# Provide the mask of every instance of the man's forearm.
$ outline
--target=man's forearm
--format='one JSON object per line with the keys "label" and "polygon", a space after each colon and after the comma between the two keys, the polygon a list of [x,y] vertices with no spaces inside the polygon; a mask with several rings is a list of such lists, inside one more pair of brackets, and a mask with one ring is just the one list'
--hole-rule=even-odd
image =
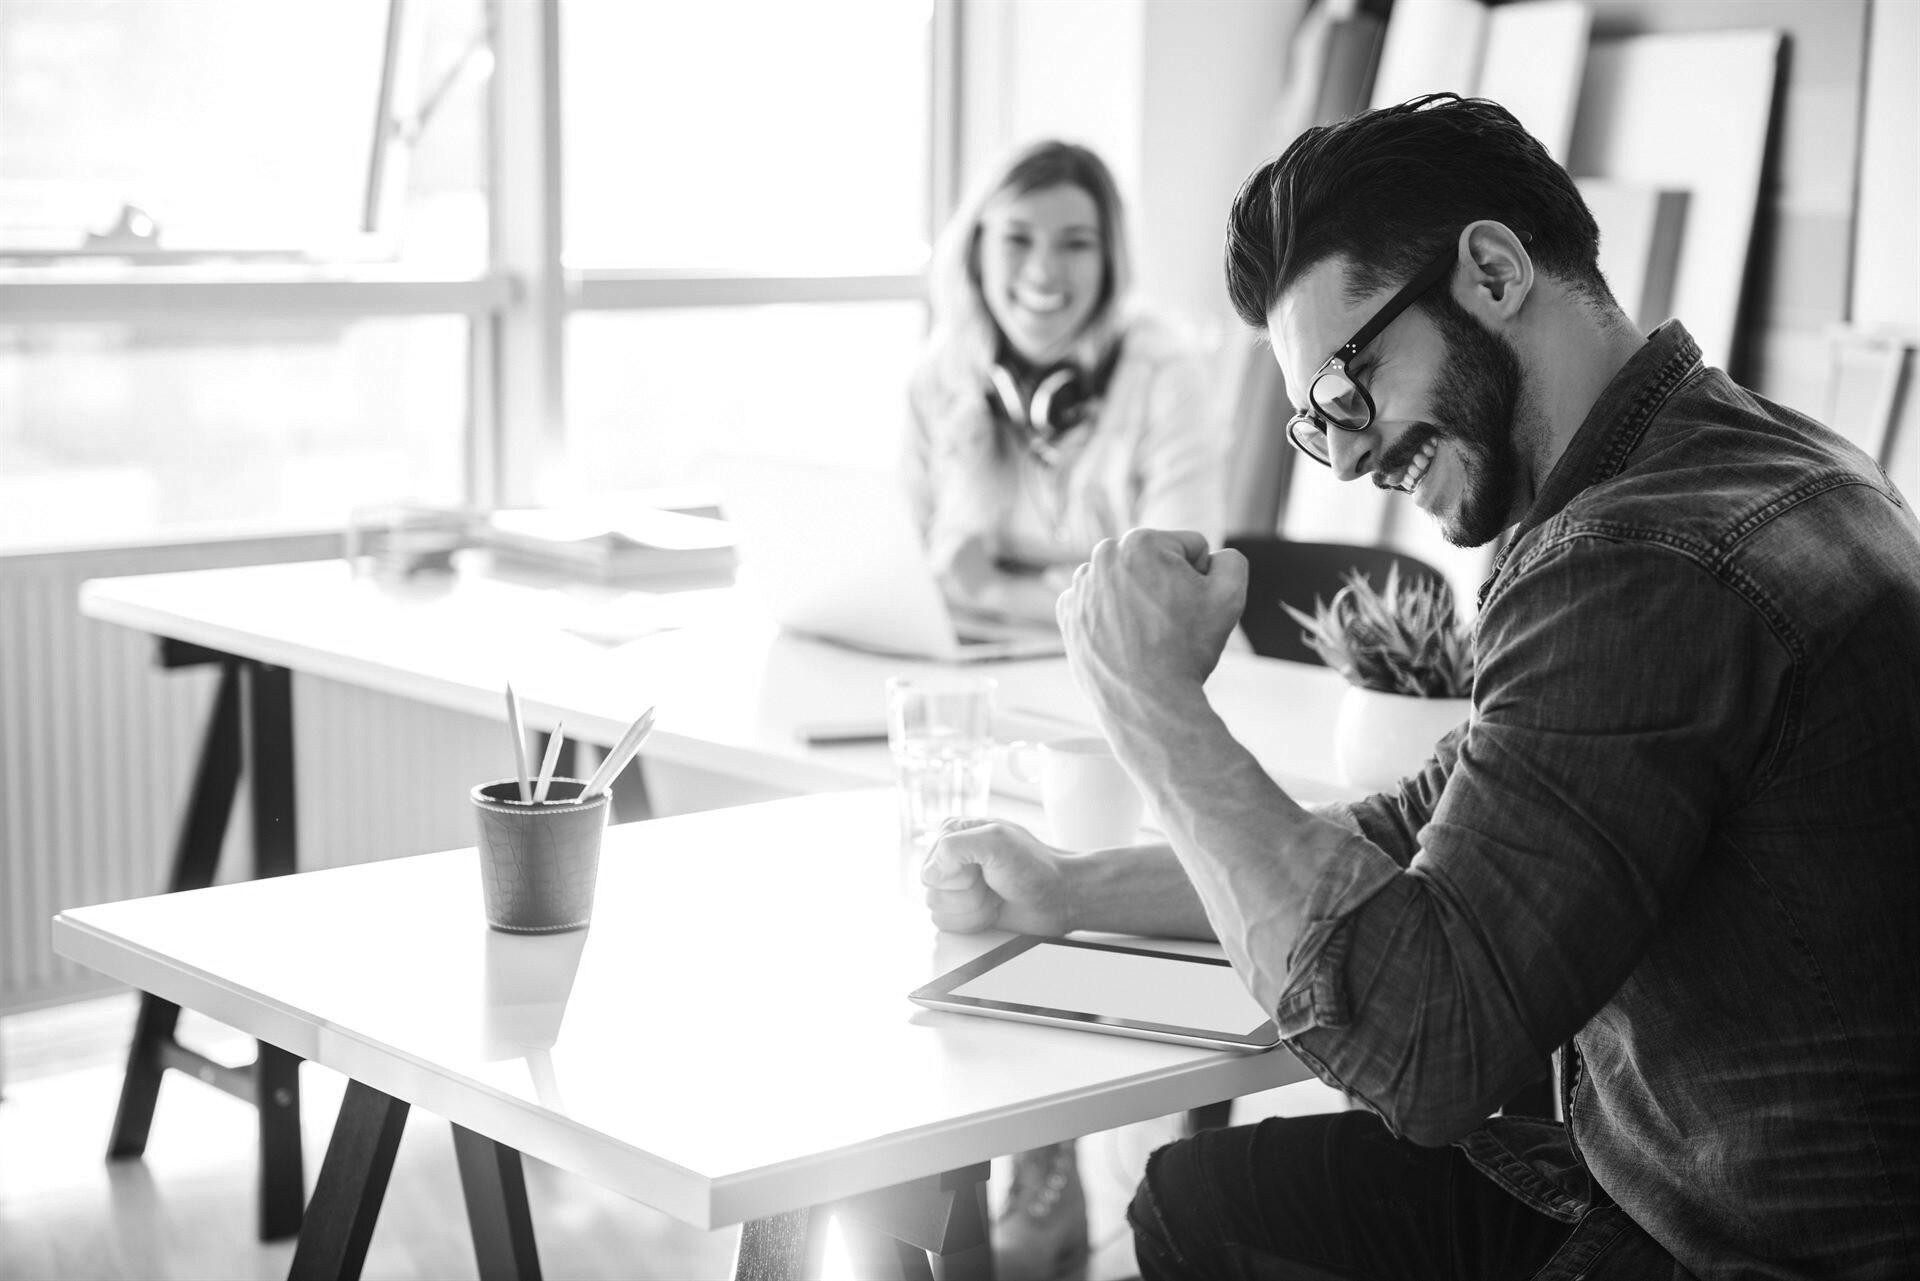
{"label": "man's forearm", "polygon": [[1186,870],[1168,845],[1158,844],[1110,849],[1067,857],[1065,867],[1070,883],[1070,929],[1211,940],[1216,936]]}
{"label": "man's forearm", "polygon": [[1353,858],[1352,843],[1363,841],[1349,828],[1305,810],[1283,791],[1227,730],[1197,685],[1146,692],[1136,688],[1100,707],[1102,723],[1118,754],[1142,788],[1213,931],[1264,1006],[1274,1007],[1284,989],[1290,957],[1305,925],[1310,891],[1334,863]]}

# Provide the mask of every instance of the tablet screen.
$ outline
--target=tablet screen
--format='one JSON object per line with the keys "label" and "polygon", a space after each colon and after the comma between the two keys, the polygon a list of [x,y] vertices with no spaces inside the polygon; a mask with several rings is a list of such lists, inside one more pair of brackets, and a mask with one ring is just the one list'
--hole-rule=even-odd
{"label": "tablet screen", "polygon": [[1207,1044],[1232,1043],[1237,1048],[1266,1048],[1278,1040],[1269,1020],[1229,965],[1218,959],[1070,940],[1019,938],[991,951],[913,994],[920,1003],[982,1014],[1023,1013],[1050,1021],[1081,1024],[1091,1030],[1129,1032]]}

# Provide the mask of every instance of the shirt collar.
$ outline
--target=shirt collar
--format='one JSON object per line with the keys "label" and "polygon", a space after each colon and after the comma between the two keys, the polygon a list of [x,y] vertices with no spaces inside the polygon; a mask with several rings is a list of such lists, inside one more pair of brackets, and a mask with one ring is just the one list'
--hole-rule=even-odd
{"label": "shirt collar", "polygon": [[1701,349],[1678,320],[1670,320],[1655,330],[1602,391],[1520,521],[1510,533],[1480,595],[1483,601],[1492,582],[1496,580],[1508,554],[1530,531],[1559,513],[1582,491],[1619,473],[1671,393],[1700,364]]}

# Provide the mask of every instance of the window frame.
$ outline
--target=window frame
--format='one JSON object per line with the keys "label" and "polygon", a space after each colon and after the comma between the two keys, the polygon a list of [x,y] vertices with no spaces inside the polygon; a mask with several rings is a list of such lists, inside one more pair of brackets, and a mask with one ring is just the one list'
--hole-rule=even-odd
{"label": "window frame", "polygon": [[[599,268],[568,271],[562,264],[560,0],[488,0],[494,66],[487,90],[489,266],[476,274],[447,274],[388,264],[193,263],[175,264],[0,266],[0,323],[21,324],[158,318],[181,314],[271,318],[459,315],[470,323],[465,500],[479,507],[535,505],[556,497],[565,439],[566,320],[575,311],[926,300],[925,272],[833,275]],[[933,0],[930,52],[928,239],[953,206],[959,147],[959,0]],[[145,543],[180,543],[180,531],[156,531]],[[273,528],[248,538],[284,539],[298,531]],[[0,549],[0,556],[45,554],[45,548]]]}

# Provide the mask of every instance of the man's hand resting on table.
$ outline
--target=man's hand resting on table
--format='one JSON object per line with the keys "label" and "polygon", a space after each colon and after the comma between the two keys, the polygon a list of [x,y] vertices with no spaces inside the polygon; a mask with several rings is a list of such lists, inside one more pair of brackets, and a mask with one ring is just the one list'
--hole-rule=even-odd
{"label": "man's hand resting on table", "polygon": [[[1246,559],[1231,549],[1212,553],[1199,533],[1137,529],[1099,544],[1057,606],[1071,667],[1117,753],[1163,817],[1180,815],[1189,796],[1163,788],[1177,767],[1189,767],[1192,755],[1210,746],[1209,728],[1242,755],[1213,715],[1202,688],[1240,617],[1246,589]],[[1187,870],[1167,844],[1122,847],[1071,855],[1044,844],[1015,824],[963,819],[950,825],[931,849],[921,874],[934,924],[943,929],[967,933],[991,928],[1051,936],[1078,929],[1198,938],[1218,937]]]}
{"label": "man's hand resting on table", "polygon": [[932,920],[939,929],[968,933],[994,928],[1035,935],[1062,935],[1072,928],[1062,852],[1043,843],[1015,823],[980,820],[950,820],[928,854],[921,875]]}

